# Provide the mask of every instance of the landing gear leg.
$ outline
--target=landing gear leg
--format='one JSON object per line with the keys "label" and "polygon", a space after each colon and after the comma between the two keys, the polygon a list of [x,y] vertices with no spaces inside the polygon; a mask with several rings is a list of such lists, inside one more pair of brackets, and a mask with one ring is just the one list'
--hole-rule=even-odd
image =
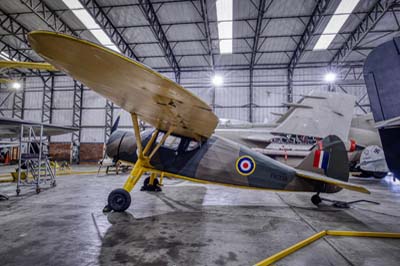
{"label": "landing gear leg", "polygon": [[139,159],[136,163],[123,188],[121,189],[116,189],[111,192],[108,197],[108,204],[103,208],[103,212],[108,212],[112,211],[118,212],[122,212],[129,208],[131,202],[131,198],[129,193],[134,187],[142,175],[143,173],[143,162]]}
{"label": "landing gear leg", "polygon": [[[131,202],[130,193],[140,178],[146,170],[146,168],[151,167],[150,160],[165,141],[168,136],[173,132],[174,128],[172,125],[153,149],[152,146],[154,142],[158,135],[158,129],[155,130],[151,138],[146,145],[147,146],[143,149],[142,145],[142,141],[140,132],[138,118],[135,112],[131,114],[134,129],[137,149],[138,158],[133,169],[126,182],[123,189],[117,189],[111,192],[108,198],[108,204],[104,207],[103,211],[106,212],[113,210],[117,212],[122,212],[129,208]],[[156,175],[152,174],[149,180],[149,184],[154,185],[156,179]],[[147,155],[149,151],[151,154]]]}
{"label": "landing gear leg", "polygon": [[319,191],[318,193],[314,195],[311,197],[311,201],[314,205],[318,206],[322,201],[322,200],[319,195],[320,193]]}

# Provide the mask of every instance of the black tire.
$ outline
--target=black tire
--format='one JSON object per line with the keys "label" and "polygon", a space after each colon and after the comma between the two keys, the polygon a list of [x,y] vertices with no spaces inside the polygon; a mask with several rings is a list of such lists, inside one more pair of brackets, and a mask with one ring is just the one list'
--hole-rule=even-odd
{"label": "black tire", "polygon": [[115,189],[109,194],[108,199],[108,207],[112,209],[113,211],[118,212],[122,212],[129,208],[129,207],[131,203],[131,198],[129,192],[128,192],[124,189]]}
{"label": "black tire", "polygon": [[[150,182],[150,177],[147,177],[144,181],[143,185],[146,187],[148,187]],[[159,182],[157,178],[156,178],[153,183],[153,186],[158,186]]]}
{"label": "black tire", "polygon": [[385,177],[388,173],[386,172],[373,172],[373,177],[379,179],[381,179]]}
{"label": "black tire", "polygon": [[311,197],[311,201],[314,205],[318,206],[322,201],[320,197],[318,196],[320,195],[314,195]]}

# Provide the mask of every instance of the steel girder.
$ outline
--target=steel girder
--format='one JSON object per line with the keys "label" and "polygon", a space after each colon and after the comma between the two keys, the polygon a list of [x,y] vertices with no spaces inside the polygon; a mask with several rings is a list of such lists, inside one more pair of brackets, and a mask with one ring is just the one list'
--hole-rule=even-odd
{"label": "steel girder", "polygon": [[[258,13],[255,31],[254,33],[252,50],[251,54],[250,63],[250,77],[249,98],[249,121],[253,123],[253,108],[254,102],[253,104],[254,89],[253,85],[255,59],[256,59],[257,52],[259,44],[258,45],[259,42],[264,14],[266,9],[266,0],[260,0],[260,3],[258,9]],[[270,0],[268,7],[271,5],[274,0]]]}
{"label": "steel girder", "polygon": [[371,9],[359,24],[356,29],[352,32],[347,40],[333,57],[329,65],[337,65],[345,60],[347,56],[351,53],[370,31],[374,28],[377,23],[384,15],[389,9],[400,2],[395,0],[379,0]]}
{"label": "steel girder", "polygon": [[54,77],[55,76],[51,75],[46,77],[41,77],[43,83],[43,87],[42,108],[42,114],[41,121],[44,123],[52,123],[52,113],[53,101],[54,81]]}
{"label": "steel girder", "polygon": [[[0,103],[0,108],[4,105],[7,103],[8,103],[8,101],[13,94],[12,92],[8,92],[7,96],[3,99],[2,100]],[[0,115],[5,116],[2,110],[0,109]],[[3,84],[0,84],[0,90],[2,86],[1,85]]]}
{"label": "steel girder", "polygon": [[72,122],[72,126],[80,129],[77,131],[72,132],[71,140],[72,148],[70,163],[78,163],[80,162],[80,158],[79,154],[80,154],[81,132],[81,124],[83,97],[83,93],[84,85],[78,81],[74,80],[73,102],[73,106],[72,111],[73,111]]}
{"label": "steel girder", "polygon": [[17,21],[16,20],[15,18],[10,16],[2,10],[0,8],[0,27],[10,34],[11,34],[24,44],[28,45],[27,36],[29,30]]}
{"label": "steel girder", "polygon": [[207,9],[207,5],[206,0],[202,0],[200,1],[201,9],[201,14],[203,19],[203,23],[205,31],[205,35],[207,42],[208,53],[209,59],[209,63],[212,69],[214,69],[214,60],[212,50],[212,43],[209,25],[208,13]]}
{"label": "steel girder", "polygon": [[22,80],[22,85],[21,90],[14,93],[13,104],[12,112],[12,116],[13,118],[15,117],[21,119],[25,118],[24,117],[24,109],[25,97],[26,83],[26,79],[24,76]]}
{"label": "steel girder", "polygon": [[80,143],[81,139],[81,119],[82,113],[83,93],[84,85],[78,81],[74,80],[74,84],[73,107],[73,113],[72,126],[78,128],[79,128],[79,130],[72,133],[72,141],[75,146],[75,143]]}
{"label": "steel girder", "polygon": [[127,42],[122,35],[121,31],[116,28],[106,13],[98,4],[95,0],[79,0],[81,3],[89,13],[100,26],[108,36],[124,55],[135,60],[140,61],[135,54],[133,50]]}
{"label": "steel girder", "polygon": [[114,106],[112,102],[108,100],[106,100],[105,111],[105,120],[104,143],[106,143],[109,138],[111,134],[111,130],[113,125],[113,112]]}
{"label": "steel girder", "polygon": [[287,102],[293,102],[293,80],[294,70],[297,64],[304,53],[306,49],[307,45],[312,37],[326,10],[329,4],[330,0],[319,0],[316,5],[303,33],[295,49],[289,62],[288,68],[287,83],[288,81],[287,90]]}
{"label": "steel girder", "polygon": [[69,27],[67,23],[55,12],[49,8],[43,0],[21,0],[19,1],[23,4],[35,14],[53,30],[59,32],[61,32],[76,36],[78,36],[74,30]]}
{"label": "steel girder", "polygon": [[311,16],[310,20],[309,20],[303,33],[291,58],[289,63],[289,67],[293,70],[302,56],[305,50],[308,43],[312,37],[323,16],[323,15],[327,8],[330,2],[330,0],[319,0],[316,5]]}
{"label": "steel girder", "polygon": [[165,56],[175,75],[176,82],[180,83],[180,68],[172,49],[164,31],[161,24],[158,19],[156,12],[153,6],[149,0],[139,0],[140,7],[142,11],[149,23],[153,32],[159,43],[165,55]]}

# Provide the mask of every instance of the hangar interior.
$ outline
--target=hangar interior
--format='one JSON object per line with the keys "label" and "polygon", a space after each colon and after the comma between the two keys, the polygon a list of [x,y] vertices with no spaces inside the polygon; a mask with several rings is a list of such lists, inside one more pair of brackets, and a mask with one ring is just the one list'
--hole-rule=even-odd
{"label": "hangar interior", "polygon": [[[345,230],[399,232],[400,182],[390,176],[383,179],[350,179],[354,183],[367,186],[372,192],[371,196],[355,195],[348,191],[343,191],[335,197],[350,201],[362,198],[381,203],[380,205],[361,203],[348,209],[316,208],[309,202],[309,195],[294,193],[251,191],[166,179],[162,194],[142,193],[135,187],[130,212],[105,215],[101,212],[110,190],[121,186],[129,173],[114,176],[97,173],[98,163],[104,156],[104,150],[115,122],[119,116],[118,129],[132,130],[132,121],[130,113],[63,72],[20,68],[2,68],[0,90],[0,116],[78,128],[72,133],[49,137],[48,153],[52,160],[69,162],[84,175],[67,175],[58,177],[58,185],[39,194],[29,191],[0,203],[1,265],[252,265],[321,230]],[[273,123],[277,118],[276,113],[282,113],[312,91],[348,94],[355,96],[354,115],[364,115],[371,112],[363,71],[364,61],[373,49],[399,35],[400,27],[400,1],[388,0],[251,0],[247,1],[231,0],[0,0],[0,56],[3,61],[45,62],[33,49],[28,40],[28,32],[42,30],[65,33],[112,49],[149,67],[181,85],[204,101],[218,117],[252,123]],[[398,265],[400,245],[399,239],[359,239],[329,236],[273,265]],[[15,185],[5,181],[1,185],[0,192],[15,195]],[[8,178],[15,165],[0,165],[0,173]],[[346,1],[356,5],[349,11],[336,10]],[[327,27],[335,20],[337,30]]]}

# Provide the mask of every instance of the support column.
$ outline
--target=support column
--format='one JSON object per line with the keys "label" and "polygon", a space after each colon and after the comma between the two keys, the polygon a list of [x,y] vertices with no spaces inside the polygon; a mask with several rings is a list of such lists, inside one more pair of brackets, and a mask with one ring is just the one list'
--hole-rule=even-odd
{"label": "support column", "polygon": [[80,160],[80,154],[81,132],[81,119],[82,113],[83,91],[84,85],[79,82],[75,80],[74,81],[74,85],[73,108],[73,114],[72,123],[73,127],[79,128],[79,130],[72,133],[71,141],[72,149],[71,154],[71,158],[70,162],[79,164]]}
{"label": "support column", "polygon": [[25,97],[26,81],[26,77],[23,77],[22,82],[21,90],[14,93],[13,104],[12,113],[12,117],[15,118],[23,119],[24,117],[24,105]]}
{"label": "support column", "polygon": [[53,99],[54,81],[54,77],[55,76],[51,75],[46,77],[41,76],[41,78],[43,82],[43,88],[42,115],[41,122],[46,123],[52,123],[52,115]]}
{"label": "support column", "polygon": [[287,102],[292,103],[293,101],[293,71],[290,67],[288,70],[288,74],[287,79],[288,79],[287,92]]}
{"label": "support column", "polygon": [[105,128],[104,143],[106,143],[110,136],[113,123],[113,104],[111,101],[107,100],[106,102],[105,111]]}

